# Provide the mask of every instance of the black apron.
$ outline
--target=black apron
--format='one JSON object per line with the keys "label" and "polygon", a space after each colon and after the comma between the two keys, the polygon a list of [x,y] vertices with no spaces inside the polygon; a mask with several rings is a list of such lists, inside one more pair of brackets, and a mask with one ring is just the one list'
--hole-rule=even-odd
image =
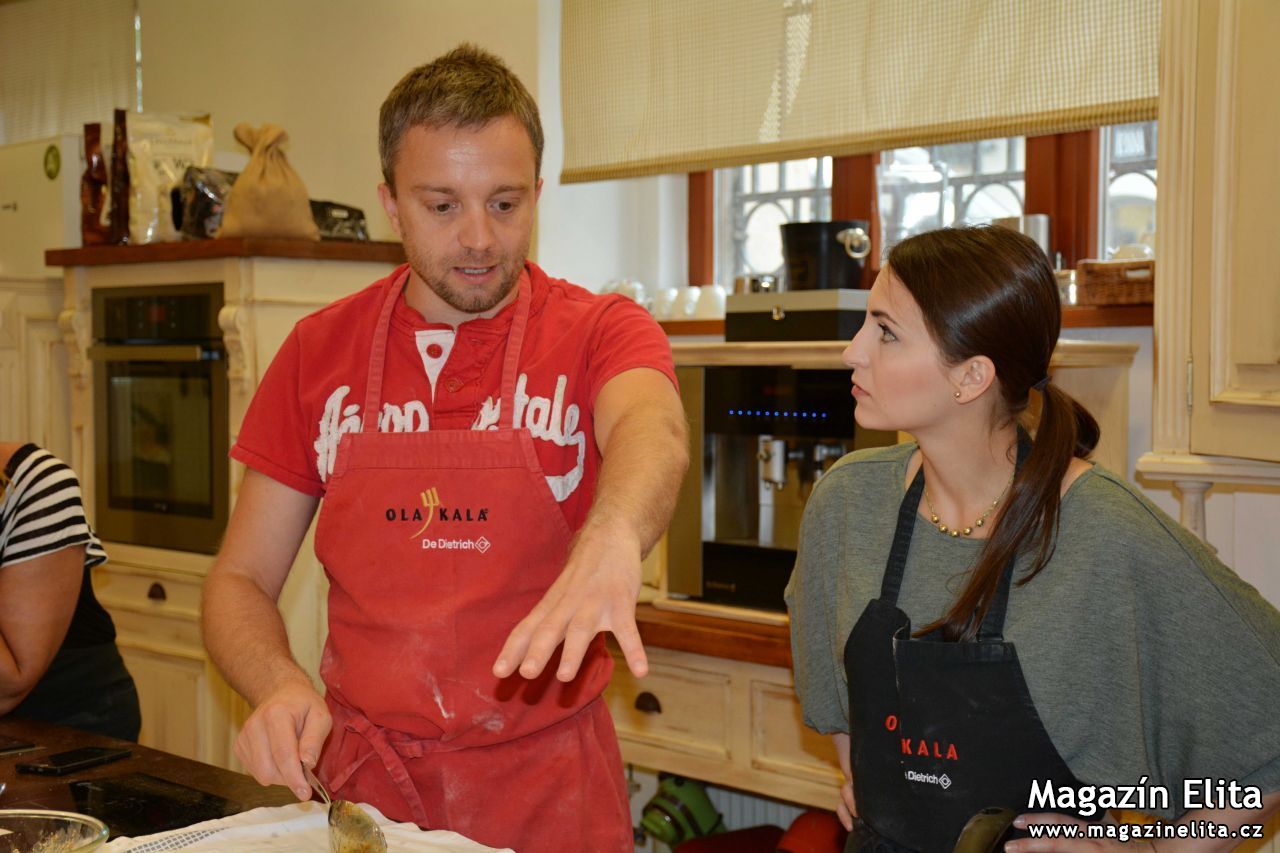
{"label": "black apron", "polygon": [[[975,642],[946,642],[936,635],[912,639],[910,618],[896,606],[924,483],[923,464],[900,505],[896,530],[879,597],[868,604],[850,634],[844,652],[851,716],[850,758],[859,820],[846,851],[951,851],[969,818],[987,807],[1007,807],[1017,814],[1027,812],[1032,781],[1075,787],[1080,786],[1047,735],[1027,689],[1014,645],[1003,640],[1002,633],[1014,566],[1011,559]],[[1019,440],[1017,464],[1020,468],[1030,447],[1024,434]]]}

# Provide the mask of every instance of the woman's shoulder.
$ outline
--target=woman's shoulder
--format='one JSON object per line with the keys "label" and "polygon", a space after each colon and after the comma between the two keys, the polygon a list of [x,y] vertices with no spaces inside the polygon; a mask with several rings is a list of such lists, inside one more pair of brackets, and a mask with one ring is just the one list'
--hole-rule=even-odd
{"label": "woman's shoulder", "polygon": [[53,454],[37,445],[30,443],[0,443],[0,468],[4,473],[5,479],[14,482],[21,481],[26,474],[30,473],[37,464],[47,460],[51,460],[56,463],[62,463]]}
{"label": "woman's shoulder", "polygon": [[1111,564],[1126,563],[1139,568],[1145,567],[1168,580],[1171,574],[1181,571],[1203,574],[1213,580],[1222,572],[1231,573],[1217,558],[1211,547],[1172,518],[1128,480],[1101,466],[1095,465],[1073,485],[1064,501],[1061,532],[1106,556]]}
{"label": "woman's shoulder", "polygon": [[1064,507],[1073,506],[1076,510],[1098,515],[1099,526],[1111,528],[1114,533],[1117,525],[1131,532],[1143,532],[1180,543],[1185,539],[1199,541],[1165,513],[1133,484],[1114,472],[1095,463],[1077,479],[1068,492],[1069,500],[1064,502]]}
{"label": "woman's shoulder", "polygon": [[1252,637],[1272,660],[1280,664],[1280,613],[1258,590],[1219,559],[1213,547],[1170,517],[1129,481],[1097,465],[1080,483],[1079,495],[1066,502],[1059,542],[1065,534],[1075,556],[1091,560],[1113,581],[1107,586],[1114,595],[1116,582],[1124,583],[1142,606],[1141,611],[1167,620],[1180,618],[1188,624],[1213,625],[1216,632],[1230,631],[1233,624],[1243,633],[1230,636]]}

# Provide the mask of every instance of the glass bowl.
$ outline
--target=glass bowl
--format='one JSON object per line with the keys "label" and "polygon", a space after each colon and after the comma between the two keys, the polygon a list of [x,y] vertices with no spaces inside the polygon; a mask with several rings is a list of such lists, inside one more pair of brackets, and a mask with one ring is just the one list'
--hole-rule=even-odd
{"label": "glass bowl", "polygon": [[0,851],[7,853],[83,853],[100,848],[108,838],[108,827],[97,819],[77,813],[47,810],[34,810],[0,809]]}

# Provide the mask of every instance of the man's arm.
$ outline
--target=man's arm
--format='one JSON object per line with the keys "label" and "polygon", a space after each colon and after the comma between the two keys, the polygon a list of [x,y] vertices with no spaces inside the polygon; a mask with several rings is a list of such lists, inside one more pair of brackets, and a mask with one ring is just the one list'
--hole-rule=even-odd
{"label": "man's arm", "polygon": [[245,475],[222,546],[204,585],[202,623],[205,646],[228,682],[256,708],[237,737],[235,754],[261,784],[286,784],[302,799],[310,798],[310,787],[300,769],[299,760],[313,767],[332,723],[323,700],[291,654],[283,621],[276,603],[319,500],[299,492],[249,468]]}
{"label": "man's arm", "polygon": [[647,673],[647,661],[635,622],[635,606],[641,580],[641,561],[664,532],[674,509],[675,496],[689,461],[686,421],[680,399],[670,380],[656,369],[638,368],[622,372],[605,383],[597,397],[594,412],[594,432],[603,457],[593,505],[571,548],[569,557],[558,579],[525,619],[511,632],[492,670],[500,679],[518,670],[526,678],[537,677],[561,641],[565,642],[557,675],[562,682],[574,679],[589,643],[602,630],[613,632],[632,672],[639,678]]}

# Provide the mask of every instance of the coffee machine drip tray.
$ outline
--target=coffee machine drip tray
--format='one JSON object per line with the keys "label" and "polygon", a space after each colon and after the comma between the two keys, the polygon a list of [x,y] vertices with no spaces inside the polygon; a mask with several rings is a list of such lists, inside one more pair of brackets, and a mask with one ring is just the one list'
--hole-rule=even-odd
{"label": "coffee machine drip tray", "polygon": [[784,591],[793,569],[796,556],[796,550],[738,543],[703,542],[703,600],[707,602],[754,608],[785,613]]}

